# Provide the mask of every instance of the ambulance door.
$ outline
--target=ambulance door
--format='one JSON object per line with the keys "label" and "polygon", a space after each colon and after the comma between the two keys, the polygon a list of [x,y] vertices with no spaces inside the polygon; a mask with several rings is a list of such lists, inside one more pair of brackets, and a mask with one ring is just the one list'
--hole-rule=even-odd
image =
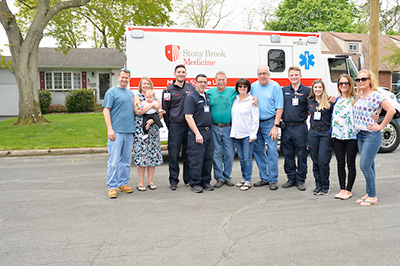
{"label": "ambulance door", "polygon": [[277,81],[282,86],[288,85],[283,79],[287,80],[288,76],[288,68],[293,65],[293,53],[292,46],[274,45],[259,45],[259,65],[265,65],[269,66],[271,74],[271,79]]}

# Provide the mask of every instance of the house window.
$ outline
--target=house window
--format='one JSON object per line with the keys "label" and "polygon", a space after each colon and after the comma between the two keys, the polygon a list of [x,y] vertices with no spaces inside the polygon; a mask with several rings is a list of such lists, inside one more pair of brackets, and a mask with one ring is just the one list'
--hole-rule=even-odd
{"label": "house window", "polygon": [[79,72],[46,72],[45,75],[46,89],[49,90],[62,90],[81,89],[81,73]]}
{"label": "house window", "polygon": [[392,75],[392,87],[393,91],[396,95],[400,93],[400,72],[393,72]]}
{"label": "house window", "polygon": [[358,44],[353,43],[349,43],[351,44],[348,44],[348,51],[351,52],[357,52],[358,50]]}
{"label": "house window", "polygon": [[270,69],[271,72],[283,72],[285,69],[285,53],[283,50],[277,49],[272,49],[268,51],[268,65]]}

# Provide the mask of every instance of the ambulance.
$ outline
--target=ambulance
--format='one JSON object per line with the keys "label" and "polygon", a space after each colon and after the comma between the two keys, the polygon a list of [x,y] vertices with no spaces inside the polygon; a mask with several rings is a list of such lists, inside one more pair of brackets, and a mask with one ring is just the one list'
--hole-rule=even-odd
{"label": "ambulance", "polygon": [[[130,89],[136,93],[139,82],[142,77],[148,77],[153,81],[157,96],[161,98],[162,90],[173,82],[174,78],[173,74],[175,66],[181,64],[185,65],[187,72],[187,82],[194,84],[195,76],[201,73],[207,75],[209,88],[216,86],[214,78],[217,71],[224,71],[227,75],[227,86],[234,87],[238,78],[247,78],[251,83],[257,80],[257,66],[262,65],[270,66],[271,78],[283,86],[291,85],[288,76],[288,67],[297,66],[301,69],[302,75],[301,83],[309,87],[315,79],[321,79],[326,83],[328,95],[338,95],[336,81],[341,74],[346,73],[355,79],[359,69],[349,55],[343,55],[321,54],[322,41],[320,33],[279,32],[265,31],[246,31],[194,29],[128,26],[126,33],[126,65],[131,71]],[[390,152],[397,148],[400,138],[400,105],[393,94],[387,90],[380,89],[385,96],[397,109],[396,117],[398,122],[394,120],[383,130],[383,140],[380,152]],[[167,133],[161,133],[162,140],[167,140]]]}

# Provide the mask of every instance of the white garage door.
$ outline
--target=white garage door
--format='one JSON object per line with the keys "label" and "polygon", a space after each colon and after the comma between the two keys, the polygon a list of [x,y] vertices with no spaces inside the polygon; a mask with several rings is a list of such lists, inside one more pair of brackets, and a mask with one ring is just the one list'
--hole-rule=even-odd
{"label": "white garage door", "polygon": [[0,116],[17,116],[19,112],[18,107],[18,96],[19,96],[17,84],[13,74],[8,71],[9,70],[0,69]]}

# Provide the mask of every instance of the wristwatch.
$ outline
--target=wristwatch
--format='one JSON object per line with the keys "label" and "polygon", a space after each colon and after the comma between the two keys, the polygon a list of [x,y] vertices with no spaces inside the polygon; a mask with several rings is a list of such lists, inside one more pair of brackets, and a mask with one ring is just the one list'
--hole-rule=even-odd
{"label": "wristwatch", "polygon": [[279,127],[279,124],[274,124],[275,127]]}

